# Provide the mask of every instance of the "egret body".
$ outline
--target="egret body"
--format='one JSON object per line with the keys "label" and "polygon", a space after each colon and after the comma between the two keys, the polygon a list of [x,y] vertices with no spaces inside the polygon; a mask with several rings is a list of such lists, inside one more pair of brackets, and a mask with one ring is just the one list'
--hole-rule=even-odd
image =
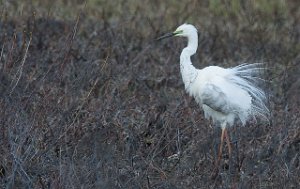
{"label": "egret body", "polygon": [[238,119],[243,126],[250,118],[254,118],[258,116],[267,117],[269,112],[265,103],[266,99],[266,94],[261,88],[257,87],[255,83],[261,79],[257,76],[262,68],[261,69],[261,64],[244,64],[230,68],[224,68],[216,66],[211,66],[200,69],[196,69],[192,64],[190,57],[195,54],[198,46],[198,35],[197,30],[193,25],[187,24],[183,24],[177,28],[174,32],[164,35],[158,39],[161,39],[173,36],[187,37],[188,42],[187,46],[182,51],[180,58],[180,69],[184,85],[187,93],[194,97],[197,103],[199,103],[203,110],[206,118],[211,118],[215,124],[220,126],[222,130],[221,141],[219,152],[219,160],[221,156],[224,136],[227,140],[229,155],[231,154],[231,150],[229,138],[225,127],[232,126]]}

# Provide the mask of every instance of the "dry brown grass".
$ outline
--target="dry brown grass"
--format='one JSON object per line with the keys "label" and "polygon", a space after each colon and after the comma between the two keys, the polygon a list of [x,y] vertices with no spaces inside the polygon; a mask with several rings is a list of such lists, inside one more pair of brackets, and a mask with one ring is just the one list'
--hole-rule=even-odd
{"label": "dry brown grass", "polygon": [[[299,98],[300,50],[300,14],[298,1],[272,1],[262,0],[242,2],[238,1],[174,1],[100,1],[93,0],[87,1],[38,1],[34,0],[29,3],[18,1],[1,1],[0,42],[0,110],[1,114],[0,137],[0,187],[5,188],[270,188],[299,188],[300,162]],[[216,178],[211,177],[218,147],[220,130],[203,117],[202,111],[194,101],[185,94],[179,71],[179,52],[186,42],[179,40],[168,40],[157,43],[154,39],[165,32],[173,29],[185,21],[198,25],[200,33],[199,51],[193,58],[194,65],[199,68],[214,64],[226,67],[236,65],[241,62],[265,62],[268,69],[266,73],[267,83],[265,87],[269,94],[269,104],[271,111],[270,123],[251,122],[245,127],[236,126],[230,129],[234,150],[233,158],[228,159],[224,150],[220,171]],[[179,156],[173,156],[179,152]]]}

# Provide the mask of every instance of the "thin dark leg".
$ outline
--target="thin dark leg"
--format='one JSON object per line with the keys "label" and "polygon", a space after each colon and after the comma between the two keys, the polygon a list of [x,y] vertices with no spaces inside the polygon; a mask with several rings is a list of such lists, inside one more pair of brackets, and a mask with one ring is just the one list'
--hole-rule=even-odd
{"label": "thin dark leg", "polygon": [[231,145],[230,138],[226,129],[224,129],[225,131],[225,136],[228,147],[229,158],[230,157],[231,157],[232,150]]}
{"label": "thin dark leg", "polygon": [[219,163],[221,159],[223,146],[225,130],[227,128],[223,127],[225,128],[222,128],[221,141],[219,148],[218,157],[217,161],[215,162],[215,166],[212,177],[214,180],[218,174],[219,170]]}
{"label": "thin dark leg", "polygon": [[224,139],[226,128],[222,128],[221,141],[219,148],[218,158],[216,166],[217,164],[218,166],[220,159],[221,161],[222,151],[223,147]]}

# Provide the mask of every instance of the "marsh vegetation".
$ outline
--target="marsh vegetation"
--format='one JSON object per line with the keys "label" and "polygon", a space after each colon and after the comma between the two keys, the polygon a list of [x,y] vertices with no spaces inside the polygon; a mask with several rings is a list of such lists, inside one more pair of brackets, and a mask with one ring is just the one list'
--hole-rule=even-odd
{"label": "marsh vegetation", "polygon": [[[189,1],[168,0],[164,1],[150,0],[141,1],[129,0],[108,1],[100,0],[75,1],[43,0],[19,1],[2,0],[0,4],[0,117],[0,188],[7,188],[202,188],[299,188],[300,162],[300,79],[300,1],[264,0],[247,1],[231,0]],[[174,29],[184,22],[192,23],[199,28],[199,49],[193,60],[195,67],[200,68],[210,65],[229,67],[245,62],[264,62],[267,68],[265,72],[266,80],[265,88],[269,96],[269,105],[271,112],[270,123],[250,121],[245,127],[232,127],[229,131],[232,139],[233,157],[229,160],[225,150],[219,173],[215,178],[211,177],[217,152],[221,130],[206,119],[197,103],[185,93],[179,70],[179,53],[186,42],[180,39],[155,42],[155,38]]]}

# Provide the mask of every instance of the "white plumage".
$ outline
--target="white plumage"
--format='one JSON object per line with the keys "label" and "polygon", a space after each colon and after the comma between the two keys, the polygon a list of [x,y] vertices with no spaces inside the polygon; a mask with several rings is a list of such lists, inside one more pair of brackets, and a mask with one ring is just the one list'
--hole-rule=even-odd
{"label": "white plumage", "polygon": [[[221,145],[222,145],[225,132],[225,137],[227,134],[225,130],[227,126],[231,126],[238,120],[240,120],[243,126],[250,118],[254,118],[258,116],[267,118],[269,112],[267,106],[265,105],[266,95],[264,91],[258,87],[256,85],[260,79],[258,75],[261,69],[262,64],[244,64],[231,68],[224,68],[216,66],[211,66],[200,69],[196,69],[192,64],[190,57],[195,54],[198,46],[198,37],[197,30],[193,25],[187,24],[183,24],[177,28],[174,32],[165,35],[158,39],[174,36],[180,36],[188,38],[188,44],[182,51],[180,58],[180,70],[186,91],[202,106],[206,118],[212,118],[215,124],[220,125],[222,129]],[[221,154],[221,146],[220,147],[220,156]],[[229,144],[229,136],[227,141]]]}

